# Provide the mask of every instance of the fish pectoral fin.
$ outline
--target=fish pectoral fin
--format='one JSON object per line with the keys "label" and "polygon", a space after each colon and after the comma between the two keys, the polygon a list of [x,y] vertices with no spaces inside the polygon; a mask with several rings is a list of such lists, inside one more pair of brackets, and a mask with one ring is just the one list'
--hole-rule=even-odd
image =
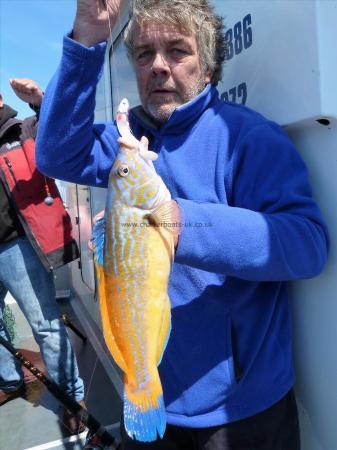
{"label": "fish pectoral fin", "polygon": [[[147,220],[150,225],[158,227],[161,235],[165,242],[171,263],[174,259],[174,252],[175,252],[173,240],[173,232],[175,231],[175,227],[180,225],[176,223],[177,221],[176,212],[174,207],[173,202],[169,201],[164,203],[153,209],[150,213],[145,215],[143,219]],[[170,237],[168,240],[168,236],[166,232],[170,233]],[[166,230],[163,232],[160,230]]]}
{"label": "fish pectoral fin", "polygon": [[106,221],[104,217],[100,217],[96,222],[93,229],[92,236],[92,240],[94,248],[95,258],[96,261],[99,266],[103,266],[104,254],[105,229],[105,227]]}
{"label": "fish pectoral fin", "polygon": [[148,214],[146,216],[149,221],[149,223],[153,223],[157,226],[161,226],[165,228],[170,228],[170,224],[172,224],[174,220],[174,207],[173,202],[169,201],[164,203],[163,203],[155,208]]}
{"label": "fish pectoral fin", "polygon": [[171,307],[169,298],[166,294],[166,298],[164,304],[162,315],[161,327],[159,333],[157,352],[157,366],[159,365],[162,359],[165,349],[167,345],[171,330]]}
{"label": "fish pectoral fin", "polygon": [[174,255],[175,251],[173,237],[173,226],[176,225],[172,223],[170,214],[160,216],[153,212],[143,216],[143,220],[148,222],[148,224],[157,228],[160,235],[163,240],[166,249],[171,263],[174,259]]}

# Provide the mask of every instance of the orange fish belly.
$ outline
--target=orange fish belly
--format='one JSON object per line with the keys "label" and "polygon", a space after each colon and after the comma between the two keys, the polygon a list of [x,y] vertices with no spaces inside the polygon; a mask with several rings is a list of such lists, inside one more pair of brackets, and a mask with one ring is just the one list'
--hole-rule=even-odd
{"label": "orange fish belly", "polygon": [[[170,272],[173,237],[167,229],[151,226],[140,226],[140,220],[135,227],[124,227],[123,223],[133,223],[130,219],[122,223],[116,219],[114,224],[107,221],[106,236],[108,240],[105,249],[104,266],[98,269],[100,281],[99,293],[103,328],[106,343],[116,362],[125,374],[125,402],[132,405],[130,415],[137,415],[137,412],[149,413],[142,418],[137,418],[138,422],[144,421],[144,427],[149,428],[148,421],[163,422],[163,417],[155,419],[155,412],[163,409],[162,389],[157,369],[167,342],[171,325],[170,303],[167,293],[167,285]],[[146,433],[137,435],[137,430],[133,433],[138,440],[153,440],[154,435],[149,439]],[[166,423],[157,425],[153,433],[161,435]],[[124,404],[124,421],[127,422],[126,413]],[[115,238],[109,240],[109,235]],[[164,416],[162,410],[159,415]]]}

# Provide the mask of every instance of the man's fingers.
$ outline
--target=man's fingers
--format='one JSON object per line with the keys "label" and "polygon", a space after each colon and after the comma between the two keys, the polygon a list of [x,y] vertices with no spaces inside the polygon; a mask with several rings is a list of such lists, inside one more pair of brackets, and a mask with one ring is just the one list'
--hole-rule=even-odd
{"label": "man's fingers", "polygon": [[18,92],[27,93],[32,93],[37,90],[37,87],[29,80],[20,80],[12,79],[11,78],[10,83],[13,89],[17,90]]}
{"label": "man's fingers", "polygon": [[9,80],[11,86],[15,94],[22,100],[27,103],[33,104],[36,106],[40,106],[42,102],[43,96],[43,92],[38,84],[34,80],[27,78],[15,78]]}
{"label": "man's fingers", "polygon": [[89,250],[93,252],[95,251],[92,239],[90,239],[87,243]]}
{"label": "man's fingers", "polygon": [[104,218],[105,212],[105,210],[103,210],[101,211],[94,216],[93,220],[93,224],[95,225],[99,219]]}
{"label": "man's fingers", "polygon": [[141,144],[147,149],[149,144],[149,141],[147,137],[143,136],[142,136],[140,140]]}

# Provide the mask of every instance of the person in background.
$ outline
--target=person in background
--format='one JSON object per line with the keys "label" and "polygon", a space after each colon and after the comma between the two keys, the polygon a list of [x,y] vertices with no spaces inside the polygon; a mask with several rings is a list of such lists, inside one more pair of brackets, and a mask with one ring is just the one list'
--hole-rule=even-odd
{"label": "person in background", "polygon": [[[292,356],[291,322],[287,281],[314,277],[324,268],[328,251],[328,234],[319,209],[312,197],[306,167],[290,140],[278,125],[245,106],[222,101],[216,87],[222,75],[225,47],[223,23],[208,0],[135,0],[124,38],[137,78],[141,106],[131,109],[129,116],[132,130],[137,139],[147,136],[151,150],[159,154],[154,166],[170,191],[173,199],[171,206],[181,218],[175,233],[175,259],[169,283],[169,293],[172,309],[172,330],[159,370],[163,387],[168,426],[162,440],[145,444],[134,441],[122,430],[124,449],[267,450],[300,450],[297,408],[293,389],[294,375]],[[73,31],[65,37],[61,64],[46,90],[37,142],[37,165],[43,173],[80,184],[107,187],[109,174],[118,150],[116,123],[94,124],[95,90],[102,71],[109,32],[118,21],[121,0],[78,0]]]}
{"label": "person in background", "polygon": [[[65,211],[54,181],[38,172],[35,165],[34,142],[39,111],[44,93],[35,82],[29,79],[14,79],[9,81],[18,98],[30,105],[37,115],[23,121],[16,119],[17,112],[7,105],[0,94],[0,334],[4,339],[9,339],[3,320],[4,300],[8,292],[13,296],[32,329],[34,337],[40,348],[42,359],[50,377],[69,394],[84,406],[84,390],[83,381],[79,376],[77,364],[55,297],[53,270],[77,258],[78,254],[77,246],[71,234],[71,219]],[[19,362],[0,344],[0,405],[23,394],[25,387],[23,374]],[[62,409],[60,418],[72,434],[84,430],[84,427],[68,410]]]}

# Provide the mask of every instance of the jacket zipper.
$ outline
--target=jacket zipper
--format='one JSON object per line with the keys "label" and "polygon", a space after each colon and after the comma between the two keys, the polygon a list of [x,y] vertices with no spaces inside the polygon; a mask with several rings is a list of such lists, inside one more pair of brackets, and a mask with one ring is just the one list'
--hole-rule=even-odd
{"label": "jacket zipper", "polygon": [[21,191],[20,190],[18,183],[18,180],[17,180],[13,170],[12,165],[9,159],[5,156],[4,159],[8,167],[13,179],[14,179],[15,185],[15,189],[16,187],[17,191]]}

